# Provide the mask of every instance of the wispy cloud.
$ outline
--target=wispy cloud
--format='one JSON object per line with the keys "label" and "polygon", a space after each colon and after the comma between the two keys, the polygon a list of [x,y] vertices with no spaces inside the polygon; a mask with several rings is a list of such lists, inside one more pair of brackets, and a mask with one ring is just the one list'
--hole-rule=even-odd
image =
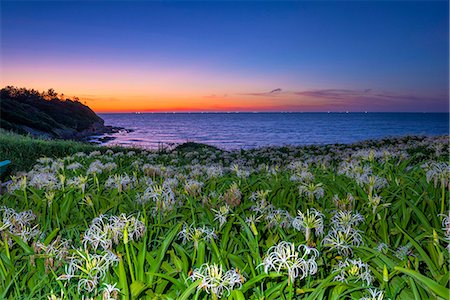
{"label": "wispy cloud", "polygon": [[349,103],[360,102],[376,102],[380,104],[385,103],[390,103],[394,102],[399,103],[419,103],[424,101],[435,102],[446,101],[447,96],[443,95],[422,95],[416,94],[385,91],[379,91],[372,89],[353,90],[351,89],[321,89],[317,90],[310,90],[293,92],[296,95],[305,96],[313,98],[318,98],[339,101],[344,101]]}
{"label": "wispy cloud", "polygon": [[220,99],[227,98],[228,96],[228,94],[218,95],[214,94],[209,95],[203,97],[205,98],[212,99]]}
{"label": "wispy cloud", "polygon": [[277,88],[267,92],[262,92],[244,93],[239,95],[254,96],[264,96],[268,97],[275,96],[283,92],[281,88]]}

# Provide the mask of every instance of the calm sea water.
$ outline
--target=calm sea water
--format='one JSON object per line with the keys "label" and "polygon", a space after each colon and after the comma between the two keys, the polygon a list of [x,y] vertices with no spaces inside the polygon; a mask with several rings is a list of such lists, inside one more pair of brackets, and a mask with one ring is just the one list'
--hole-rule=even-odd
{"label": "calm sea water", "polygon": [[143,114],[100,114],[106,125],[118,126],[134,130],[134,132],[111,134],[115,139],[104,144],[132,145],[149,148],[156,148],[160,145],[168,146],[189,141],[204,143],[217,146],[224,149],[251,148],[272,145],[296,145],[342,143],[350,143],[363,140],[410,135],[438,135],[449,134],[449,113],[443,113],[202,113],[147,113]]}

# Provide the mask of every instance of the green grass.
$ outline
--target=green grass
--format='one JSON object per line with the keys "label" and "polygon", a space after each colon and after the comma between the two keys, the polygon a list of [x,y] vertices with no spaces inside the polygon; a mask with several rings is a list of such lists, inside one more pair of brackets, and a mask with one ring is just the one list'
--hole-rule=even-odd
{"label": "green grass", "polygon": [[[77,144],[73,147],[93,147],[67,153],[55,146],[42,148],[51,159],[40,159],[30,172],[23,176],[14,178],[8,192],[0,198],[0,264],[0,299],[47,299],[51,297],[80,300],[82,296],[98,299],[108,295],[107,283],[111,287],[109,296],[124,299],[358,299],[380,292],[385,299],[446,299],[449,292],[449,253],[450,217],[448,211],[449,183],[448,138],[406,137],[394,140],[370,141],[349,145],[269,148],[227,152],[215,148],[189,145],[166,153],[156,153],[143,150],[107,149]],[[274,258],[288,254],[283,266]],[[23,144],[45,143],[26,139]]]}
{"label": "green grass", "polygon": [[[17,134],[9,132],[4,130],[0,130],[0,161],[8,159],[12,161],[10,171],[13,174],[19,171],[28,171],[35,164],[37,159],[44,156],[52,158],[57,158],[67,156],[79,152],[89,152],[97,150],[104,152],[110,148],[102,147],[86,143],[66,140],[45,140]],[[117,146],[116,150],[122,149]]]}

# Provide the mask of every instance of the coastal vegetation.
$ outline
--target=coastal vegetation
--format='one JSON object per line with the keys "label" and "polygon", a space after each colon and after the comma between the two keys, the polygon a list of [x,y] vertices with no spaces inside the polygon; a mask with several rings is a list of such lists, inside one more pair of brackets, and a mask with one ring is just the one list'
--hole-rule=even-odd
{"label": "coastal vegetation", "polygon": [[[73,143],[73,152],[65,152],[62,147],[42,146],[39,156],[48,151],[47,157],[40,157],[28,172],[14,176],[0,200],[0,299],[315,299],[447,299],[449,294],[449,245],[450,241],[448,136],[438,137],[410,137],[361,142],[356,144],[295,147],[291,146],[229,151],[193,144],[181,146],[171,151],[157,153],[142,149],[107,148]],[[2,140],[13,144],[14,139],[5,135]],[[24,147],[33,140],[23,138]]]}
{"label": "coastal vegetation", "polygon": [[30,134],[37,136],[48,138],[55,138],[74,139],[105,130],[102,119],[98,116],[87,106],[81,103],[77,97],[69,98],[63,94],[59,94],[52,89],[42,92],[33,89],[19,88],[12,86],[8,86],[0,90],[0,128],[13,131],[22,134]]}

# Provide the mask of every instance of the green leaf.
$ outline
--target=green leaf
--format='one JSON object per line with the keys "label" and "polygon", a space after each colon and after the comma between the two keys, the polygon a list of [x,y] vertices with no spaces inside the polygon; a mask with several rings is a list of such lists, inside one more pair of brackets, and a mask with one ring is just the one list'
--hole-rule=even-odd
{"label": "green leaf", "polygon": [[434,293],[439,296],[447,300],[450,294],[450,290],[447,288],[439,284],[433,280],[415,271],[403,268],[397,266],[393,269],[397,270],[414,278],[421,282],[424,286],[425,288],[429,289]]}

